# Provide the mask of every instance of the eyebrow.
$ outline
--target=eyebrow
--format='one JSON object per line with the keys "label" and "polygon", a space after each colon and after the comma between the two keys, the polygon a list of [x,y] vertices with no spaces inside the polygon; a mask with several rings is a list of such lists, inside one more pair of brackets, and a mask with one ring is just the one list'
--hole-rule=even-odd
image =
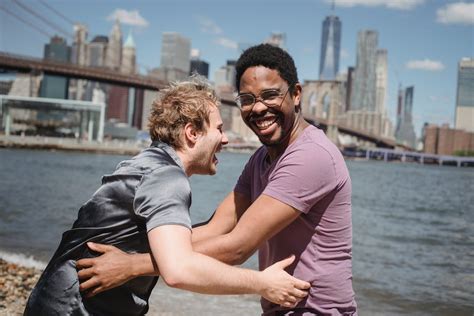
{"label": "eyebrow", "polygon": [[[258,93],[260,94],[264,92],[271,91],[279,91],[281,94],[281,88],[265,88],[267,89],[263,89]],[[256,96],[253,93],[249,92],[243,92],[238,95],[252,95]]]}

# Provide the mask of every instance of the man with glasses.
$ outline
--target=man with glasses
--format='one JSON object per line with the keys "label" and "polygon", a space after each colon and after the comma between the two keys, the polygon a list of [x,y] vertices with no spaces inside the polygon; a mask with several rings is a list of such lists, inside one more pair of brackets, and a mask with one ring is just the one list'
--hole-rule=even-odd
{"label": "man with glasses", "polygon": [[[70,230],[66,231],[56,252],[29,297],[24,314],[34,316],[51,315],[144,315],[148,309],[148,298],[158,278],[149,275],[138,277],[111,290],[92,297],[80,293],[79,278],[94,272],[87,264],[88,259],[76,260],[80,258],[96,256],[85,245],[92,241],[116,245],[131,253],[152,253],[156,266],[167,285],[178,288],[206,294],[258,294],[284,306],[293,306],[307,295],[308,283],[292,277],[283,269],[293,262],[294,256],[283,260],[264,271],[256,271],[230,266],[195,251],[192,245],[192,234],[189,210],[191,203],[191,190],[188,177],[195,174],[210,175],[216,174],[218,161],[216,155],[228,141],[223,129],[223,125],[218,106],[219,102],[214,90],[202,77],[195,77],[192,81],[175,83],[160,92],[160,97],[153,103],[149,123],[152,145],[134,157],[119,164],[113,174],[104,176],[100,187],[78,212],[78,217]],[[131,265],[126,268],[131,273],[140,266]],[[76,268],[81,269],[78,276]]]}
{"label": "man with glasses", "polygon": [[[262,298],[261,302],[264,315],[357,315],[352,282],[351,180],[341,153],[322,131],[307,123],[303,117],[300,104],[302,88],[298,81],[296,68],[290,55],[282,49],[266,44],[248,48],[240,57],[236,64],[236,86],[238,94],[236,102],[240,109],[242,118],[264,144],[249,159],[234,189],[220,204],[211,220],[207,224],[194,229],[193,247],[227,263],[241,264],[258,249],[260,269],[264,269],[279,260],[292,254],[296,254],[296,261],[287,269],[293,276],[312,283],[309,295],[294,307],[280,306]],[[134,257],[138,264],[148,260],[149,270],[142,273],[152,273],[151,259]]]}

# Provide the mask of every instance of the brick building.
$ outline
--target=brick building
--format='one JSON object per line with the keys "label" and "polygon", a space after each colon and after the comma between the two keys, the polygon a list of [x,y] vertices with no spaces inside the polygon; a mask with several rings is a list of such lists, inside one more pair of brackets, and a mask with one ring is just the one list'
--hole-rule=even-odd
{"label": "brick building", "polygon": [[427,153],[445,155],[451,155],[461,151],[474,152],[474,133],[463,130],[450,128],[446,125],[441,126],[433,125],[428,125],[425,129],[424,148],[424,152]]}

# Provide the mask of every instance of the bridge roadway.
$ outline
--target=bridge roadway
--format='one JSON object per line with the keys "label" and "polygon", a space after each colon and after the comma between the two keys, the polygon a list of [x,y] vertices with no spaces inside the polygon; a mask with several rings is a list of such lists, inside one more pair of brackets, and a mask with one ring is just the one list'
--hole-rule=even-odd
{"label": "bridge roadway", "polygon": [[164,81],[148,76],[132,74],[126,74],[113,70],[107,68],[82,66],[75,64],[31,57],[15,55],[4,52],[0,52],[0,68],[29,73],[43,73],[51,75],[70,77],[78,79],[83,79],[125,86],[153,90],[158,90],[166,85]]}
{"label": "bridge roadway", "polygon": [[[43,73],[53,75],[62,76],[101,82],[137,88],[152,90],[160,90],[168,83],[150,76],[124,74],[107,68],[82,66],[70,63],[61,62],[25,56],[16,55],[5,52],[0,52],[0,69],[6,69],[29,73]],[[362,139],[374,143],[378,147],[392,148],[399,147],[394,140],[388,139],[342,125],[336,125],[339,131]],[[230,93],[221,94],[221,102],[226,105],[231,106],[236,106],[233,95]],[[327,121],[318,119],[317,125],[324,129],[327,128]]]}

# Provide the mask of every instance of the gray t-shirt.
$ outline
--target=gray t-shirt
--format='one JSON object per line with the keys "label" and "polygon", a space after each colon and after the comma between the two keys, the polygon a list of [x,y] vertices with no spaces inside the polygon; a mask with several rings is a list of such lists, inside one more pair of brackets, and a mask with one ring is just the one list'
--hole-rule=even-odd
{"label": "gray t-shirt", "polygon": [[191,188],[180,159],[171,147],[162,143],[154,142],[151,147],[144,150],[132,159],[121,161],[113,174],[104,176],[100,187],[89,200],[80,208],[77,219],[72,228],[64,233],[60,244],[31,294],[26,306],[25,315],[144,315],[148,310],[148,298],[157,280],[156,277],[138,277],[116,288],[99,294],[91,298],[82,297],[79,288],[79,283],[75,264],[78,259],[98,256],[89,250],[85,242],[89,241],[113,245],[129,253],[146,253],[150,251],[147,233],[152,229],[162,225],[181,225],[191,229],[189,210],[191,203]]}

